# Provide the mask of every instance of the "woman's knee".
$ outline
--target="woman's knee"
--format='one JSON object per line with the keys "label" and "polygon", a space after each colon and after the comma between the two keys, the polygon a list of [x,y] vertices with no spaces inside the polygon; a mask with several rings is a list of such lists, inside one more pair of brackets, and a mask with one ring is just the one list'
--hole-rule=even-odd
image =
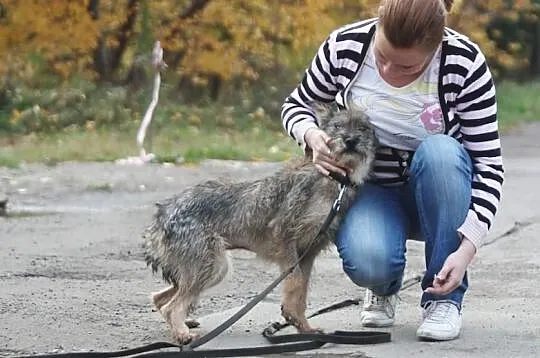
{"label": "woman's knee", "polygon": [[345,215],[339,229],[335,243],[343,264],[343,269],[353,282],[360,286],[367,287],[391,281],[402,273],[405,263],[405,240],[408,229],[408,223],[399,192],[395,189],[381,187],[376,185],[366,184],[361,192]]}
{"label": "woman's knee", "polygon": [[384,285],[396,281],[402,276],[404,268],[403,266],[398,267],[391,265],[387,262],[381,261],[380,264],[374,264],[356,263],[343,259],[343,269],[352,282],[361,287],[374,287]]}
{"label": "woman's knee", "polygon": [[405,266],[404,250],[400,247],[393,247],[384,242],[383,237],[367,239],[365,242],[361,236],[356,236],[345,239],[341,237],[342,240],[338,246],[338,250],[342,263],[343,270],[356,285],[363,287],[372,287],[381,285],[392,282],[401,277]]}
{"label": "woman's knee", "polygon": [[427,137],[419,146],[413,156],[410,169],[412,175],[420,175],[425,173],[431,176],[441,176],[445,178],[449,175],[459,172],[470,176],[472,172],[472,163],[469,155],[461,144],[457,140],[450,136],[441,134],[435,134]]}

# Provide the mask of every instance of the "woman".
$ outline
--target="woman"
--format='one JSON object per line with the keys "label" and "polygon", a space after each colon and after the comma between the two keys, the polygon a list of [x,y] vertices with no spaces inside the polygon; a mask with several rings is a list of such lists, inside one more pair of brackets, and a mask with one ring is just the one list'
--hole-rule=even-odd
{"label": "woman", "polygon": [[361,318],[362,325],[374,327],[393,325],[398,292],[401,286],[405,264],[406,240],[418,235],[425,243],[426,274],[422,282],[423,293],[420,301],[424,318],[416,333],[420,339],[451,340],[460,335],[462,300],[468,285],[466,269],[489,230],[499,205],[504,173],[497,125],[495,88],[486,60],[478,46],[466,37],[446,27],[446,19],[453,0],[382,0],[378,17],[348,25],[335,30],[320,47],[302,81],[283,103],[282,118],[285,129],[306,152],[312,151],[314,164],[324,175],[334,170],[345,174],[347,169],[337,167],[327,147],[328,136],[318,127],[312,106],[314,102],[335,103],[341,108],[362,110],[368,114],[381,144],[370,179],[344,218],[336,243],[346,273],[355,284],[367,288]]}

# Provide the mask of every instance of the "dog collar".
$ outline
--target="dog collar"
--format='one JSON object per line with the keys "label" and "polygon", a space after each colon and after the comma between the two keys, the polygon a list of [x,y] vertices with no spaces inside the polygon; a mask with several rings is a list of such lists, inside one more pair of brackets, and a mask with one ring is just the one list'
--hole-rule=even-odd
{"label": "dog collar", "polygon": [[351,182],[349,177],[340,173],[336,172],[330,172],[329,175],[331,178],[335,180],[339,183],[344,186],[352,187],[356,187],[354,186],[356,185]]}

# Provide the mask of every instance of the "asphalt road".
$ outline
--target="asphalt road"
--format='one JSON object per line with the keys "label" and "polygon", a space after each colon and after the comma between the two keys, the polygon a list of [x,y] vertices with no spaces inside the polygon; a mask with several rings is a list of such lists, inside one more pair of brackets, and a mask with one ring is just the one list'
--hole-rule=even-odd
{"label": "asphalt road", "polygon": [[[239,180],[262,176],[280,165],[209,161],[195,167],[154,165],[136,166],[107,163],[65,163],[52,167],[32,165],[17,169],[0,168],[0,191],[9,197],[11,218],[0,218],[0,357],[37,353],[118,350],[170,339],[168,330],[158,313],[152,311],[150,293],[164,287],[159,276],[153,276],[142,259],[140,234],[152,215],[154,202],[198,181],[219,176],[230,176]],[[480,250],[470,269],[471,284],[464,306],[464,325],[462,337],[458,341],[438,343],[418,342],[413,335],[421,319],[418,306],[419,286],[402,292],[395,326],[390,329],[393,342],[374,346],[329,346],[315,352],[303,352],[309,356],[430,357],[540,357],[540,316],[537,308],[540,304],[540,240],[540,188],[540,124],[522,128],[503,138],[506,172],[505,190],[500,212],[488,239],[488,244]],[[202,298],[198,311],[203,333],[219,323],[276,278],[277,269],[260,262],[249,252],[235,252],[234,257],[234,273],[228,280]],[[334,302],[361,296],[364,291],[351,284],[342,272],[336,253],[330,251],[317,260],[309,297],[309,309],[313,310]],[[279,319],[279,287],[260,305],[221,337],[206,346],[263,344],[259,335],[262,328],[271,321]],[[360,329],[358,307],[352,307],[315,318],[315,324],[327,329]],[[410,243],[407,273],[411,275],[422,270],[422,243]]]}

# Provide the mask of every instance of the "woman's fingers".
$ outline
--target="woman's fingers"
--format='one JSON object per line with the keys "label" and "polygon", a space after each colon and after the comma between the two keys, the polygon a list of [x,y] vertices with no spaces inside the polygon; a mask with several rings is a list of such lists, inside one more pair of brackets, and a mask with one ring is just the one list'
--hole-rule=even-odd
{"label": "woman's fingers", "polygon": [[433,282],[432,287],[428,287],[426,290],[427,293],[438,295],[446,295],[454,291],[460,284],[461,280],[458,274],[456,274],[456,269],[449,264],[445,264],[441,270],[434,278]]}
{"label": "woman's fingers", "polygon": [[446,295],[452,292],[459,286],[460,283],[461,282],[453,278],[449,278],[441,283],[434,284],[433,287],[428,287],[425,292],[428,293],[438,295]]}
{"label": "woman's fingers", "polygon": [[346,176],[347,172],[341,168],[337,166],[330,164],[326,162],[321,162],[323,163],[315,163],[315,165],[320,172],[325,175],[329,175],[331,171],[332,172],[340,173],[341,175]]}
{"label": "woman's fingers", "polygon": [[326,143],[323,137],[321,136],[322,137],[317,137],[313,146],[313,150],[321,155],[329,157],[333,156],[332,155],[332,153],[330,149]]}
{"label": "woman's fingers", "polygon": [[321,165],[319,164],[314,164],[314,165],[317,169],[321,173],[326,176],[330,175],[329,174],[329,171]]}
{"label": "woman's fingers", "polygon": [[317,129],[311,129],[306,134],[306,140],[313,153],[313,162],[316,167],[322,174],[327,175],[331,172],[337,172],[345,176],[347,174],[346,170],[342,168],[337,164],[337,160],[328,146],[331,141],[331,137],[326,134],[323,130]]}
{"label": "woman's fingers", "polygon": [[339,166],[336,162],[334,158],[324,155],[319,153],[316,157],[315,154],[313,161],[316,166],[323,174],[327,175],[331,172],[336,172],[346,176],[347,174],[346,170]]}

